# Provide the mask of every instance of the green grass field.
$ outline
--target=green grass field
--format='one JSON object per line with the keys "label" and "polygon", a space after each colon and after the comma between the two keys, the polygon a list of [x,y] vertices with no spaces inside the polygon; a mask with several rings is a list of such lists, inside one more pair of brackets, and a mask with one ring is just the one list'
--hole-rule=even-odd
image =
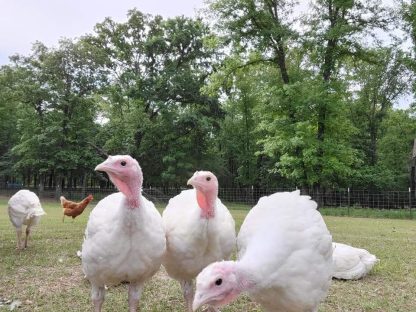
{"label": "green grass field", "polygon": [[[0,198],[0,299],[20,300],[23,304],[17,311],[92,311],[89,282],[83,278],[80,259],[76,255],[76,251],[80,249],[86,224],[91,207],[73,222],[69,217],[62,223],[62,212],[58,202],[42,202],[47,214],[34,230],[27,250],[19,251],[15,250],[16,240],[15,231],[8,218],[7,211],[6,198]],[[359,281],[334,281],[327,297],[320,307],[319,311],[331,312],[336,311],[416,311],[416,300],[413,294],[416,287],[416,221],[409,220],[360,218],[325,216],[325,220],[335,241],[341,242],[364,248],[377,255],[381,260],[369,276]],[[178,283],[170,279],[162,269],[146,286],[140,304],[142,311],[185,311]],[[108,288],[103,311],[127,311],[127,285]],[[221,310],[224,312],[259,311],[262,310],[247,297],[242,295],[239,300]],[[247,212],[233,207],[232,212],[239,228]],[[0,311],[6,311],[9,307],[0,307]]]}

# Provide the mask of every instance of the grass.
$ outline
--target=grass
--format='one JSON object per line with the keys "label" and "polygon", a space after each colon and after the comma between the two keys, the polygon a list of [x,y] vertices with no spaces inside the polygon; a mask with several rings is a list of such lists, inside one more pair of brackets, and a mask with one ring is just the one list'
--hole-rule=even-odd
{"label": "grass", "polygon": [[[33,232],[28,249],[20,252],[15,250],[16,238],[14,229],[8,219],[6,208],[7,199],[0,197],[0,298],[19,300],[23,303],[17,311],[92,311],[89,282],[83,278],[80,260],[75,254],[80,248],[90,208],[73,222],[68,218],[62,224],[60,204],[56,201],[44,202],[43,205],[47,213]],[[416,284],[416,222],[411,220],[360,218],[325,216],[325,220],[335,241],[341,242],[368,249],[382,260],[365,279],[358,281],[334,281],[326,299],[321,305],[319,311],[327,312],[340,311],[416,311],[416,300],[413,294]],[[143,311],[185,311],[178,283],[170,279],[162,269],[146,284],[140,305]],[[125,284],[108,289],[103,311],[127,311],[127,289]],[[236,302],[223,308],[223,312],[250,311],[254,312],[262,310],[246,296],[242,296]],[[231,210],[239,228],[247,212],[242,206],[232,206]],[[1,312],[9,309],[0,307]]]}
{"label": "grass", "polygon": [[320,209],[321,215],[340,216],[360,217],[367,218],[379,218],[402,219],[414,219],[416,216],[416,211],[411,211],[407,208],[408,209],[382,209],[362,208],[350,207],[349,209],[346,207],[325,207]]}
{"label": "grass", "polygon": [[[395,209],[375,209],[371,208],[347,207],[323,207],[319,210],[323,216],[346,216],[351,217],[374,218],[379,218],[402,219],[416,219],[416,209],[409,210],[409,208]],[[246,204],[240,203],[225,203],[227,207],[231,210],[249,210],[252,206]]]}

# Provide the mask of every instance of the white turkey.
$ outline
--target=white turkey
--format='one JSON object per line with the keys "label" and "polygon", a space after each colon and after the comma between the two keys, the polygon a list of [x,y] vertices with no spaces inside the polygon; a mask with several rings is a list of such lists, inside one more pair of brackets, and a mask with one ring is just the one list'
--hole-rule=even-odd
{"label": "white turkey", "polygon": [[241,292],[247,292],[252,299],[260,304],[266,311],[305,312],[317,311],[320,301],[324,299],[331,282],[332,272],[332,238],[320,213],[316,210],[317,204],[307,196],[301,196],[299,191],[278,193],[261,198],[255,207],[250,210],[241,227],[237,241],[239,252],[237,261],[226,261],[213,263],[204,269],[197,277],[197,284],[193,307],[194,311],[204,304],[215,306],[221,306],[233,301]]}
{"label": "white turkey", "polygon": [[333,252],[334,270],[333,277],[339,279],[351,280],[355,280],[360,279],[367,275],[373,267],[379,260],[376,256],[368,252],[367,250],[353,247],[345,244],[333,242]]}
{"label": "white turkey", "polygon": [[143,177],[141,168],[135,159],[127,155],[118,155],[116,156],[109,156],[107,160],[97,166],[95,170],[106,172],[120,192],[107,196],[98,203],[90,214],[85,234],[85,238],[82,248],[82,264],[83,270],[92,287],[92,299],[96,311],[100,311],[104,300],[105,285],[112,285],[124,282],[129,282],[128,301],[130,312],[136,311],[143,287],[145,281],[149,279],[159,270],[166,245],[161,216],[152,203],[141,195]]}
{"label": "white turkey", "polygon": [[[17,237],[17,249],[22,249],[27,248],[28,244],[28,240],[31,230],[31,228],[39,223],[41,216],[46,214],[42,207],[38,196],[34,193],[28,190],[20,190],[11,197],[8,202],[8,212],[10,220],[16,229]],[[26,225],[26,234],[24,242],[22,240],[22,233],[23,225]]]}
{"label": "white turkey", "polygon": [[235,223],[230,213],[218,197],[218,181],[215,175],[208,171],[197,171],[187,182],[195,188],[191,190],[186,190],[171,199],[163,213],[163,220],[167,242],[167,249],[163,263],[169,275],[180,282],[188,311],[192,311],[193,293],[193,280],[204,267],[213,262],[229,258],[236,244]]}

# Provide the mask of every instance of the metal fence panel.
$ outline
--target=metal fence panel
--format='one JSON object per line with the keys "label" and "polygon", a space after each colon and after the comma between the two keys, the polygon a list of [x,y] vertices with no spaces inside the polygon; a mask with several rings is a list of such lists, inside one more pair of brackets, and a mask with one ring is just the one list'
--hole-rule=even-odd
{"label": "metal fence panel", "polygon": [[[387,209],[402,209],[414,207],[416,200],[413,192],[405,191],[380,191],[358,190],[326,190],[323,192],[318,192],[312,189],[302,189],[300,193],[310,196],[317,201],[320,207],[349,207],[364,208]],[[219,188],[219,197],[222,201],[227,202],[252,206],[256,204],[260,197],[269,195],[275,192],[296,190],[293,188],[285,188],[273,189],[248,187],[250,188]],[[99,200],[112,193],[117,192],[116,188],[68,188],[62,190],[62,195],[72,200],[80,200],[90,194],[94,195],[95,200]],[[143,188],[143,193],[148,199],[161,204],[165,204],[174,196],[187,188],[181,187],[161,187],[147,186]],[[40,193],[35,189],[29,189],[38,194],[41,199],[54,199],[56,195],[56,189],[46,189]],[[11,197],[19,188],[12,189],[0,189],[0,196]]]}

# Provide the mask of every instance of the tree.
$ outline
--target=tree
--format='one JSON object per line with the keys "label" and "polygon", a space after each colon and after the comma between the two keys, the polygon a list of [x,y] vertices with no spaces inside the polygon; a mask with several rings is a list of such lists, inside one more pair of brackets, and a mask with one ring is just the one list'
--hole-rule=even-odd
{"label": "tree", "polygon": [[[416,1],[412,0],[410,2],[404,1],[400,1],[400,15],[402,19],[402,27],[405,33],[410,38],[411,42],[410,46],[410,50],[408,54],[407,63],[408,68],[414,73],[416,73]],[[413,90],[414,95],[416,91],[416,84],[413,80],[412,86]],[[406,40],[408,38],[404,38],[403,42],[407,43]]]}
{"label": "tree", "polygon": [[0,121],[1,119],[0,128],[0,186],[4,187],[4,184],[10,180],[13,176],[12,168],[13,160],[11,150],[18,140],[18,133],[16,130],[16,126],[18,118],[16,111],[19,99],[18,89],[16,87],[18,73],[10,66],[2,66],[0,69]]}
{"label": "tree", "polygon": [[288,72],[287,55],[287,46],[297,38],[297,33],[293,27],[293,15],[291,14],[296,1],[268,0],[263,1],[243,0],[236,1],[230,0],[209,1],[211,12],[217,19],[217,28],[220,29],[220,34],[224,34],[226,43],[230,41],[235,51],[243,53],[255,50],[259,52],[256,59],[248,62],[247,65],[260,62],[269,62],[275,64],[279,69],[282,82],[287,85],[290,81],[290,76]]}
{"label": "tree", "polygon": [[383,183],[382,187],[394,189],[407,189],[410,185],[410,162],[412,155],[413,143],[415,138],[416,128],[416,121],[414,113],[414,110],[392,110],[382,124],[384,135],[378,142],[379,156],[377,163],[377,165],[383,173],[383,176],[389,183]]}
{"label": "tree", "polygon": [[[389,10],[380,5],[379,1],[353,1],[321,0],[316,2],[314,14],[307,20],[306,24],[310,27],[306,34],[308,35],[306,41],[312,56],[310,59],[318,66],[324,88],[323,101],[317,101],[317,138],[318,142],[317,151],[317,166],[315,170],[318,172],[325,171],[324,166],[325,142],[330,134],[326,123],[331,122],[330,118],[332,109],[329,105],[334,102],[325,100],[334,90],[333,84],[339,83],[340,74],[346,62],[350,59],[355,59],[359,60],[367,58],[366,41],[373,36],[375,36],[374,30],[386,30],[390,20],[388,17]],[[318,187],[321,184],[320,177],[317,182]],[[367,40],[360,39],[367,36]]]}
{"label": "tree", "polygon": [[355,146],[364,153],[363,158],[364,164],[374,166],[377,162],[378,155],[377,148],[377,143],[382,136],[381,125],[383,121],[391,111],[393,105],[397,99],[407,93],[412,80],[412,74],[407,70],[403,53],[389,48],[380,49],[374,50],[374,61],[371,63],[363,61],[356,62],[353,69],[353,77],[350,78],[354,85],[356,90],[353,97],[353,103],[351,111],[351,117],[356,127],[360,129],[359,134],[355,139]]}
{"label": "tree", "polygon": [[410,180],[410,166],[411,154],[416,131],[416,124],[414,114],[411,110],[394,110],[390,109],[380,125],[382,135],[377,142],[378,155],[376,163],[372,166],[365,165],[355,172],[352,186],[358,188],[388,189],[399,190],[407,189],[411,185]]}
{"label": "tree", "polygon": [[14,60],[18,69],[24,73],[23,78],[18,82],[22,95],[19,113],[19,127],[21,134],[18,144],[14,147],[13,152],[19,158],[14,167],[31,182],[31,174],[35,179],[35,184],[39,183],[41,190],[48,175],[58,188],[57,195],[59,197],[59,189],[65,181],[72,183],[76,177],[85,183],[84,171],[91,172],[97,162],[97,156],[88,143],[93,142],[96,131],[95,121],[96,115],[94,101],[92,95],[95,90],[99,88],[102,77],[100,72],[97,68],[95,56],[89,48],[83,42],[75,43],[69,40],[63,40],[57,49],[49,49],[41,43],[36,43],[33,48],[33,54],[28,57],[16,56]]}
{"label": "tree", "polygon": [[294,17],[291,13],[295,5],[294,1],[262,0],[257,1],[247,0],[234,1],[224,0],[210,1],[211,11],[218,21],[219,34],[223,36],[223,42],[232,49],[232,60],[240,59],[242,62],[225,60],[219,71],[223,73],[216,73],[216,77],[234,78],[233,70],[261,63],[268,64],[278,70],[275,78],[259,78],[270,82],[264,97],[259,98],[263,107],[259,129],[265,136],[261,141],[262,153],[277,160],[272,171],[277,172],[297,184],[314,186],[319,189],[322,184],[331,185],[347,178],[356,160],[356,154],[346,137],[355,131],[346,116],[346,107],[348,95],[347,84],[342,80],[341,69],[346,61],[354,57],[359,58],[366,56],[359,36],[378,28],[386,27],[386,11],[375,2],[351,1],[318,1],[311,16],[302,16],[304,30],[300,35],[294,28]]}
{"label": "tree", "polygon": [[224,160],[228,173],[229,185],[251,186],[259,184],[259,177],[258,172],[260,168],[259,163],[259,156],[256,156],[257,144],[258,136],[255,132],[255,107],[257,103],[256,97],[258,89],[256,85],[257,79],[252,78],[258,74],[257,72],[261,71],[262,65],[257,68],[248,68],[237,71],[235,75],[235,83],[233,88],[229,91],[229,95],[223,106],[225,113],[225,117],[221,124],[221,129],[217,141],[218,147]]}
{"label": "tree", "polygon": [[101,103],[104,115],[108,121],[103,127],[106,138],[104,148],[111,153],[123,151],[139,158],[144,170],[148,183],[183,183],[184,179],[194,170],[207,163],[202,156],[210,149],[209,139],[218,129],[216,118],[221,117],[221,112],[216,98],[205,95],[200,92],[210,69],[210,60],[215,54],[213,49],[204,47],[203,42],[212,36],[207,26],[200,19],[194,20],[183,17],[164,20],[159,16],[153,17],[132,9],[128,15],[128,21],[124,23],[117,23],[109,19],[96,26],[96,34],[85,39],[107,55],[106,64],[103,69],[107,71],[110,78],[109,86],[103,91]]}

